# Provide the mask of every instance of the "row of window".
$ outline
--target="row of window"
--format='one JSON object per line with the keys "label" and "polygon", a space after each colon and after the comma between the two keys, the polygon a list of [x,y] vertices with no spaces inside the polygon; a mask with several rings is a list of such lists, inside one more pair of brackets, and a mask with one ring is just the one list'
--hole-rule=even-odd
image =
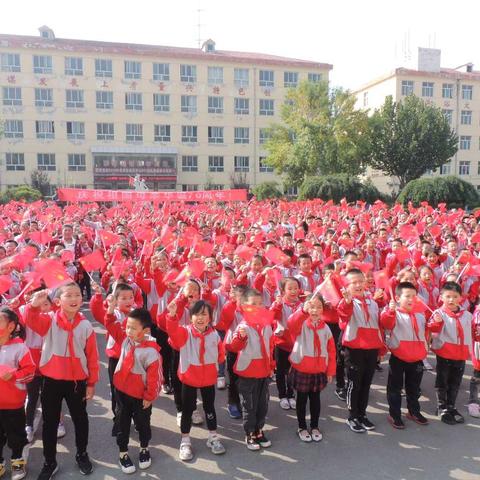
{"label": "row of window", "polygon": [[[402,80],[401,85],[401,94],[405,96],[410,95],[414,93],[414,81],[410,80]],[[452,99],[454,96],[454,91],[455,85],[452,83],[442,83],[442,98],[448,99]],[[435,87],[434,82],[422,82],[422,97],[434,97],[435,91],[434,92]],[[467,85],[463,84],[465,85],[461,85],[461,96],[462,100],[473,100],[473,85]]]}
{"label": "row of window", "polygon": [[[25,171],[25,158],[23,153],[6,153],[6,171]],[[56,158],[54,153],[39,153],[37,156],[37,169],[43,171],[56,171]],[[68,154],[68,171],[86,171],[86,154]]]}
{"label": "row of window", "polygon": [[[2,53],[0,57],[0,70],[6,72],[21,72],[20,54]],[[38,74],[53,74],[53,63],[52,56],[46,55],[33,55],[33,73]],[[82,76],[84,72],[84,62],[82,57],[64,57],[64,74],[71,76]],[[123,79],[142,79],[142,65],[141,61],[124,60]],[[95,59],[95,76],[101,78],[113,78],[113,61],[109,59]],[[197,83],[197,65],[181,64],[179,70],[179,78],[182,83]],[[157,81],[171,81],[170,73],[171,69],[169,63],[153,63],[153,71],[152,80]],[[224,68],[217,66],[207,67],[208,83],[212,85],[220,85],[224,83]],[[247,87],[250,83],[250,70],[246,68],[234,68],[234,84],[240,87]],[[271,70],[259,70],[258,86],[267,87],[275,87],[275,72]],[[285,71],[283,77],[283,87],[297,87],[299,79],[299,72]],[[323,79],[320,73],[308,73],[308,81],[319,82]]]}
{"label": "row of window", "polygon": [[[471,171],[472,162],[468,161],[458,161],[458,175],[467,176],[473,174]],[[451,162],[448,162],[440,167],[439,171],[440,175],[448,175],[452,174],[452,169]],[[480,161],[477,166],[477,175],[480,175]],[[428,172],[431,174],[434,172],[430,171]],[[480,186],[477,186],[477,190],[480,187]]]}
{"label": "row of window", "polygon": [[[192,156],[182,156],[182,172],[198,172],[199,167],[198,164],[198,156],[190,155]],[[224,162],[224,156],[208,156],[208,172],[224,172],[225,167]],[[250,156],[234,156],[234,172],[250,172]],[[266,157],[259,157],[259,172],[264,173],[271,173],[274,171],[273,167],[266,164]]]}

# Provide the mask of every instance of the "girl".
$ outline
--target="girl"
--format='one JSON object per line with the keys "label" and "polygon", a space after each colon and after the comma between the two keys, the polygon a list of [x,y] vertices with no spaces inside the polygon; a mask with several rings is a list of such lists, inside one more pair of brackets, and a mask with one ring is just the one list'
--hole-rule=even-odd
{"label": "girl", "polygon": [[[288,326],[295,345],[289,358],[292,365],[291,381],[297,392],[297,403],[296,407],[298,424],[298,436],[303,442],[322,441],[322,434],[318,428],[318,423],[320,415],[320,393],[325,387],[327,383],[331,383],[336,370],[336,352],[334,338],[323,317],[325,303],[321,295],[316,294],[309,297],[302,309],[297,310],[288,320]],[[310,421],[311,431],[307,431],[306,416],[306,408],[307,400],[310,400]]]}

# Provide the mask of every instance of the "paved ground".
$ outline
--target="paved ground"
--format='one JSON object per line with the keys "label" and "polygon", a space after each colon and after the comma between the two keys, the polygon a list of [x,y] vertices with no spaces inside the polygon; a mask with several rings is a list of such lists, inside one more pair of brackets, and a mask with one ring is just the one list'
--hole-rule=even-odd
{"label": "paved ground", "polygon": [[[408,422],[406,431],[394,431],[386,420],[387,407],[385,390],[387,369],[384,363],[384,372],[376,373],[370,401],[369,417],[377,426],[377,430],[366,434],[353,434],[345,424],[346,413],[345,404],[336,399],[331,385],[322,393],[321,427],[325,439],[319,444],[303,444],[296,436],[296,419],[294,411],[282,411],[279,406],[275,385],[271,385],[271,402],[266,430],[273,443],[272,448],[260,452],[249,452],[244,445],[241,422],[229,419],[226,410],[226,392],[218,392],[216,403],[220,433],[228,452],[220,457],[212,455],[205,445],[207,433],[203,426],[192,428],[192,436],[195,459],[187,464],[177,460],[180,433],[175,422],[172,397],[163,395],[156,401],[152,419],[153,435],[151,450],[153,461],[151,468],[130,477],[150,479],[188,479],[193,477],[197,480],[221,478],[231,478],[239,480],[256,479],[341,480],[346,479],[367,480],[428,480],[456,479],[461,480],[480,480],[480,454],[479,449],[480,421],[467,417],[465,405],[471,366],[467,369],[458,403],[460,411],[466,415],[466,425],[448,426],[434,418],[434,373],[427,372],[422,385],[424,395],[421,399],[422,407],[432,424],[424,428]],[[102,356],[101,378],[94,401],[89,405],[90,423],[90,438],[89,453],[95,464],[95,470],[90,479],[107,480],[129,477],[122,473],[117,463],[118,454],[114,439],[110,436],[111,420],[107,372],[103,354],[104,336],[98,335]],[[59,442],[58,460],[60,467],[56,479],[81,478],[74,462],[74,436],[73,427],[67,413],[66,418],[67,436]],[[29,478],[36,478],[42,464],[41,440],[36,440],[30,449]],[[138,448],[137,437],[134,431],[130,455],[137,462]],[[97,325],[99,334],[104,331]]]}

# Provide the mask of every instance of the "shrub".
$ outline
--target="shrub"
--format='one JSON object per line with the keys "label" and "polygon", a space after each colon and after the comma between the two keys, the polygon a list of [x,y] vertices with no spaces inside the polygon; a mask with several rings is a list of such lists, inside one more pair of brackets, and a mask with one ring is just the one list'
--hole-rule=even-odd
{"label": "shrub", "polygon": [[283,195],[281,191],[278,186],[278,183],[273,181],[268,181],[259,184],[252,189],[252,191],[255,196],[257,200],[265,200],[275,198],[281,198]]}

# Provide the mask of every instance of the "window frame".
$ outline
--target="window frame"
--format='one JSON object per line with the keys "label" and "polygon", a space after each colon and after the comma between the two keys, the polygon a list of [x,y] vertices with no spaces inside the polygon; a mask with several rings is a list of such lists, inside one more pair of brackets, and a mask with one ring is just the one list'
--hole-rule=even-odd
{"label": "window frame", "polygon": [[[35,102],[35,107],[43,107],[41,108],[49,107],[53,107],[53,89],[51,88],[40,88],[36,87],[34,90]],[[48,98],[41,98],[42,96],[46,96]]]}
{"label": "window frame", "polygon": [[[71,89],[67,89],[65,90],[66,100],[66,108],[69,109],[81,109],[85,108],[84,95],[84,90]],[[77,100],[68,99],[69,95],[74,96],[78,96]]]}
{"label": "window frame", "polygon": [[[126,134],[125,138],[127,143],[143,142],[143,124],[139,123],[126,123],[125,126],[125,130]],[[130,135],[128,132],[130,128]]]}
{"label": "window frame", "polygon": [[[95,90],[96,96],[96,109],[103,110],[113,110],[114,106],[114,98],[113,91]],[[101,98],[105,96],[108,98]]]}
{"label": "window frame", "polygon": [[181,142],[184,143],[198,143],[198,126],[196,125],[182,125],[181,136]]}
{"label": "window frame", "polygon": [[[157,142],[161,142],[166,143],[171,142],[171,125],[169,124],[155,124],[154,127],[154,141]],[[164,127],[165,131],[163,135],[161,135],[161,129]]]}
{"label": "window frame", "polygon": [[[67,121],[66,124],[67,139],[72,140],[85,140],[85,122],[77,121]],[[69,129],[71,130],[69,133]],[[77,130],[79,131],[74,131]]]}
{"label": "window frame", "polygon": [[[207,103],[208,113],[211,114],[217,114],[219,115],[224,114],[224,97],[222,96],[208,96]],[[213,104],[217,103],[218,105],[217,106],[213,105]]]}
{"label": "window frame", "polygon": [[183,84],[184,83],[192,84],[197,82],[197,66],[192,64],[181,64],[180,67],[180,80]]}
{"label": "window frame", "polygon": [[[75,171],[79,172],[82,171],[86,171],[86,155],[81,153],[71,153],[67,155],[67,167],[68,171]],[[79,159],[79,162],[75,161]]]}
{"label": "window frame", "polygon": [[[4,125],[3,134],[5,138],[11,138],[15,139],[24,138],[23,125],[23,120],[15,119],[5,119],[3,125]],[[13,125],[21,127],[13,129],[8,127]]]}
{"label": "window frame", "polygon": [[[67,76],[83,76],[84,69],[83,68],[83,57],[65,57],[64,70],[64,74]],[[69,62],[72,65],[68,65]]]}
{"label": "window frame", "polygon": [[208,158],[208,171],[211,172],[225,172],[224,156],[214,155],[209,155]]}
{"label": "window frame", "polygon": [[259,69],[259,86],[262,87],[266,87],[273,88],[274,86],[275,75],[273,70],[265,70],[261,69],[260,71]]}
{"label": "window frame", "polygon": [[[113,78],[113,64],[112,59],[108,59],[96,58],[95,61],[95,77],[98,78]],[[105,63],[105,69],[99,67],[104,67],[103,63]],[[108,70],[108,66],[110,67]]]}
{"label": "window frame", "polygon": [[[5,106],[23,106],[22,93],[22,87],[17,87],[3,86],[2,89],[2,104]],[[9,94],[15,92],[14,97]],[[8,95],[5,94],[8,92]]]}
{"label": "window frame", "polygon": [[[247,173],[250,171],[250,157],[248,156],[243,156],[235,155],[234,158],[234,172]],[[240,163],[244,163],[244,165],[240,165]]]}
{"label": "window frame", "polygon": [[[249,133],[250,131],[249,127],[234,127],[234,143],[237,144],[249,144],[250,142],[250,137]],[[242,132],[245,133],[246,131],[246,135],[240,135],[238,134]]]}
{"label": "window frame", "polygon": [[224,127],[222,126],[209,126],[207,127],[208,139],[208,143],[211,144],[224,144]]}
{"label": "window frame", "polygon": [[[142,65],[141,61],[133,60],[124,60],[124,79],[130,80],[131,79],[136,80],[141,79],[142,75]],[[128,67],[135,67],[133,68],[126,68]]]}
{"label": "window frame", "polygon": [[[37,153],[37,169],[41,171],[56,171],[56,158],[55,153]],[[40,158],[42,158],[42,161],[43,165],[40,164]],[[48,163],[45,162],[45,160],[48,160]],[[53,162],[51,161],[53,158]]]}
{"label": "window frame", "polygon": [[55,122],[52,120],[36,120],[35,125],[36,139],[45,140],[51,140],[55,139]]}
{"label": "window frame", "polygon": [[18,152],[6,152],[5,157],[5,163],[6,171],[25,171],[25,157],[24,153]]}
{"label": "window frame", "polygon": [[4,52],[0,54],[0,71],[5,72],[10,72],[12,73],[21,72],[21,67],[20,54]]}
{"label": "window frame", "polygon": [[183,155],[182,158],[182,172],[198,172],[198,156],[196,155]]}
{"label": "window frame", "polygon": [[[170,81],[170,64],[168,63],[153,62],[152,65],[152,77],[153,81]],[[161,70],[159,66],[165,67],[162,69],[166,70],[162,73],[154,71],[157,70]]]}
{"label": "window frame", "polygon": [[[142,111],[143,109],[143,98],[142,93],[138,92],[125,92],[125,110],[134,111]],[[134,100],[133,102],[131,101]]]}
{"label": "window frame", "polygon": [[[265,99],[261,98],[263,99],[259,99],[259,115],[262,116],[274,116],[274,99]],[[272,106],[272,108],[264,108],[266,107],[266,103]],[[262,102],[263,104],[263,109],[262,106]]]}
{"label": "window frame", "polygon": [[53,74],[53,63],[51,55],[33,55],[33,74]]}
{"label": "window frame", "polygon": [[[250,82],[249,81],[249,71],[251,71],[247,68],[234,68],[234,85],[237,87],[242,88],[249,87]],[[242,75],[237,75],[241,72],[246,73],[246,79],[242,77],[241,79]]]}
{"label": "window frame", "polygon": [[[97,122],[96,125],[96,137],[98,141],[114,141],[114,135],[115,137],[114,129],[115,131],[114,123],[112,122]],[[105,131],[104,126],[107,126],[108,132],[103,131],[104,129]],[[101,134],[98,129],[102,130]]]}

